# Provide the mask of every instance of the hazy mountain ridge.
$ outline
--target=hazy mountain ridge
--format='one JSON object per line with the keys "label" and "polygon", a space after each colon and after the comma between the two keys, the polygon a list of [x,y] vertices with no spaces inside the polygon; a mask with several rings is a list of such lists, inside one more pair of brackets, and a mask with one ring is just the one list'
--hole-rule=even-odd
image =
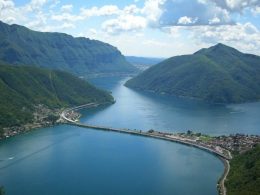
{"label": "hazy mountain ridge", "polygon": [[157,64],[166,59],[164,58],[160,58],[146,57],[130,56],[125,56],[126,60],[130,63],[134,64],[138,64],[150,66]]}
{"label": "hazy mountain ridge", "polygon": [[166,58],[160,58],[144,57],[130,56],[126,56],[126,60],[130,63],[132,64],[141,71],[142,71],[158,63],[163,61]]}
{"label": "hazy mountain ridge", "polygon": [[138,70],[124,59],[126,58],[114,47],[106,43],[81,37],[75,38],[69,35],[62,33],[39,32],[31,30],[23,26],[6,24],[0,21],[0,61],[8,64],[17,65],[31,65],[55,69],[63,70],[82,76],[94,74],[116,73],[127,74],[132,73]]}
{"label": "hazy mountain ridge", "polygon": [[254,55],[242,53],[235,49],[222,44],[218,44],[207,49],[202,49],[192,55],[183,55],[170,58],[150,68],[127,82],[125,86],[143,90],[150,90],[159,93],[163,93],[180,96],[196,98],[217,103],[235,103],[260,100],[260,57]]}

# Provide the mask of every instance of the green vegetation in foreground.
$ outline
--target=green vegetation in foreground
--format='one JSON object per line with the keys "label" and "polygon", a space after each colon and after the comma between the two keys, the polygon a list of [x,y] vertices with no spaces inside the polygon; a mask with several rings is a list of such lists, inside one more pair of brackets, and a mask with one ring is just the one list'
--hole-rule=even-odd
{"label": "green vegetation in foreground", "polygon": [[0,136],[2,127],[20,126],[19,125],[32,122],[33,117],[33,113],[35,106],[41,104],[46,106],[51,109],[52,109],[85,104],[91,102],[96,102],[100,103],[105,102],[113,102],[113,97],[108,93],[98,89],[83,80],[63,71],[56,71],[33,67],[0,65]]}
{"label": "green vegetation in foreground", "polygon": [[25,27],[17,25],[9,25],[0,21],[0,61],[7,64],[18,65],[31,65],[55,69],[64,70],[79,76],[83,76],[97,74],[111,74],[132,73],[138,70],[135,67],[126,61],[125,58],[118,49],[106,43],[81,37],[75,38],[69,35],[62,33],[53,33],[33,31]]}
{"label": "green vegetation in foreground", "polygon": [[235,155],[233,159],[231,160],[230,164],[231,168],[226,181],[225,184],[227,188],[227,194],[230,195],[260,195],[260,145],[257,146],[257,147],[253,149],[242,154]]}
{"label": "green vegetation in foreground", "polygon": [[2,185],[0,188],[0,195],[5,195],[4,187]]}
{"label": "green vegetation in foreground", "polygon": [[187,55],[172,57],[150,68],[127,82],[126,86],[133,88],[152,91],[158,93],[162,93],[179,96],[190,97],[216,103],[236,103],[254,101],[260,100],[260,57],[255,55],[246,54],[242,53],[235,49],[222,44],[218,44],[207,49],[202,49],[192,55]]}

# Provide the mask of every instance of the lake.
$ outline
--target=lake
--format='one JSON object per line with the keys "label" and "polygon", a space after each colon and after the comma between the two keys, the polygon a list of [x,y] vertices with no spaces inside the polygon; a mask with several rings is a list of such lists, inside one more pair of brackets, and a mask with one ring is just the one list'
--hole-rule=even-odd
{"label": "lake", "polygon": [[[29,195],[45,194],[51,195],[68,194],[113,195],[171,195],[217,195],[216,184],[224,169],[222,162],[215,156],[199,149],[175,143],[143,137],[95,130],[65,125],[59,125],[54,127],[39,129],[0,142],[0,185],[4,186],[8,195],[24,194]],[[154,129],[174,132],[185,131],[189,129],[213,135],[235,133],[237,132],[259,134],[260,121],[257,116],[260,116],[259,103],[254,103],[228,106],[207,104],[197,101],[135,91],[124,87],[123,84],[127,78],[98,78],[90,81],[96,85],[112,92],[116,100],[115,104],[98,108],[82,111],[83,116],[80,120],[85,123],[108,125],[108,126],[147,130],[152,128]]]}
{"label": "lake", "polygon": [[181,98],[164,95],[160,95],[149,92],[143,92],[130,89],[123,85],[128,78],[120,78],[115,78],[102,78],[93,79],[89,81],[101,88],[111,91],[116,100],[116,104],[106,107],[97,108],[81,112],[85,115],[81,120],[82,122],[94,124],[99,124],[116,127],[147,130],[152,129],[174,132],[182,132],[190,130],[212,135],[217,135],[241,133],[248,134],[260,134],[260,102],[252,103],[225,105],[206,103],[201,101]]}

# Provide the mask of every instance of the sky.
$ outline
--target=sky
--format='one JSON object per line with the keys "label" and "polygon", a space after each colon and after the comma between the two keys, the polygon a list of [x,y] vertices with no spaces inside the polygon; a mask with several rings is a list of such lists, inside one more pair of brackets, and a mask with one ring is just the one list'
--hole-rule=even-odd
{"label": "sky", "polygon": [[243,52],[260,55],[260,0],[79,0],[75,1],[63,0],[0,0],[0,20],[9,24],[17,24],[22,25],[34,30],[46,32],[61,32],[69,34],[75,37],[85,37],[102,41],[110,44],[116,47],[125,55],[153,57],[168,57],[186,54],[190,54],[200,49],[221,43],[234,47]]}

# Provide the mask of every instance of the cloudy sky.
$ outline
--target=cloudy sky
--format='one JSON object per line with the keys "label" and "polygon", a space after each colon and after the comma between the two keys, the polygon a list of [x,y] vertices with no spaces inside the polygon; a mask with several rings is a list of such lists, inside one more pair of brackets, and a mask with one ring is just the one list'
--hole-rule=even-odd
{"label": "cloudy sky", "polygon": [[79,0],[75,1],[63,0],[0,0],[0,20],[10,24],[19,24],[38,31],[48,31],[63,32],[77,37],[81,36],[100,40],[111,44],[117,47],[123,54],[127,55],[161,57],[168,57],[183,54],[188,54],[194,52],[202,47],[207,47],[215,44],[219,42],[235,47],[242,51],[255,54],[260,55],[260,0]]}

